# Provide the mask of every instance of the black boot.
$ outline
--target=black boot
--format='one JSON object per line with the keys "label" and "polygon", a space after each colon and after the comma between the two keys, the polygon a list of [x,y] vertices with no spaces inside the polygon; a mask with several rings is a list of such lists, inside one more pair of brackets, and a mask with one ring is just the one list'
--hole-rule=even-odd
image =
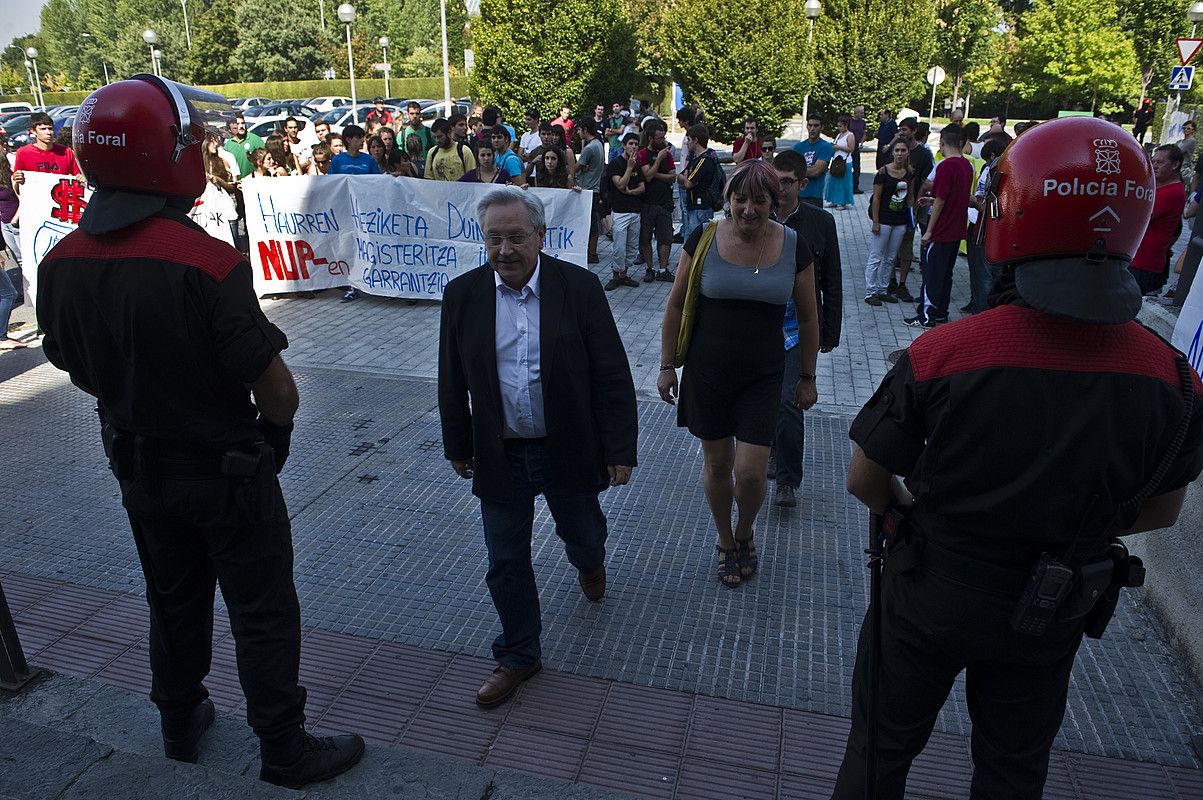
{"label": "black boot", "polygon": [[298,789],[308,784],[327,780],[347,771],[360,761],[365,749],[364,740],[359,735],[347,734],[328,737],[317,737],[303,732],[303,740],[292,748],[292,753],[262,750],[262,762],[260,780],[293,789]]}
{"label": "black boot", "polygon": [[164,749],[164,754],[167,758],[188,763],[197,763],[199,755],[199,742],[203,735],[211,725],[215,717],[214,705],[210,699],[205,699],[193,709],[187,717],[176,719],[161,719],[161,727]]}

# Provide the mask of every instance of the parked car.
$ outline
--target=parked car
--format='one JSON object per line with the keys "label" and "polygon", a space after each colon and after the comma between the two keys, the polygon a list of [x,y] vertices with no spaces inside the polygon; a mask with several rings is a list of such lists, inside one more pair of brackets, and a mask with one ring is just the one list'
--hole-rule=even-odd
{"label": "parked car", "polygon": [[249,97],[245,98],[230,98],[229,102],[234,108],[245,111],[246,109],[258,106],[270,104],[277,101],[264,97]]}
{"label": "parked car", "polygon": [[33,112],[33,108],[30,104],[22,102],[5,102],[0,104],[0,114],[19,113],[23,113],[28,114]]}
{"label": "parked car", "polygon": [[78,109],[78,105],[62,105],[60,106],[56,106],[46,112],[52,119],[57,120],[67,116],[73,116]]}
{"label": "parked car", "polygon": [[29,125],[32,112],[9,117],[0,124],[8,138],[11,148],[18,147],[28,143],[30,139],[29,132]]}
{"label": "parked car", "polygon": [[248,120],[252,118],[285,117],[291,116],[309,119],[315,116],[318,112],[312,107],[296,102],[288,103],[274,103],[250,108],[244,111],[244,115]]}
{"label": "parked car", "polygon": [[[445,112],[444,100],[420,100],[422,118],[425,124],[429,125],[433,120],[447,116]],[[463,103],[459,101],[451,101],[452,113],[461,113],[468,117],[471,113],[472,107],[470,103]]]}
{"label": "parked car", "polygon": [[[313,122],[323,121],[328,123],[332,132],[340,133],[345,126],[352,123],[352,117],[351,108],[345,106],[322,113],[312,118]],[[404,109],[397,106],[385,104],[384,108],[392,114],[394,120],[405,120]],[[374,105],[359,105],[357,111],[358,122],[362,125],[368,113],[374,110]]]}
{"label": "parked car", "polygon": [[338,108],[352,105],[351,97],[335,96],[312,97],[305,101],[305,105],[313,108],[319,113],[332,110]]}
{"label": "parked car", "polygon": [[[264,139],[277,130],[283,131],[284,121],[288,116],[276,116],[252,120],[248,119],[248,131]],[[301,117],[296,117],[299,124],[301,137],[316,140],[316,136],[312,134],[312,123],[308,120]]]}

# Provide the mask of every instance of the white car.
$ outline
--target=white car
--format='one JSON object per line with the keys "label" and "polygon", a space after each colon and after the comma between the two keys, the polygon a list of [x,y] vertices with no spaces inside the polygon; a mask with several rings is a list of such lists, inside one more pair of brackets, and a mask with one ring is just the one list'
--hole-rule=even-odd
{"label": "white car", "polygon": [[[344,127],[353,123],[351,106],[344,106],[316,115],[311,121],[316,123],[323,121],[329,124],[332,133],[341,133]],[[358,106],[358,124],[363,127],[367,114],[375,109],[374,105],[369,104]],[[393,105],[386,105],[382,107],[392,114],[394,121],[406,119],[403,109]]]}
{"label": "white car", "polygon": [[[253,118],[247,118],[247,130],[265,140],[272,133],[279,129],[282,133],[283,123],[287,119],[287,115],[274,115],[269,117]],[[316,142],[311,121],[300,117],[294,117],[300,125],[299,138]]]}
{"label": "white car", "polygon": [[327,96],[323,97],[315,97],[304,101],[304,105],[314,108],[318,113],[328,111],[338,108],[351,105],[353,100],[349,97],[339,96]]}
{"label": "white car", "polygon": [[33,112],[33,108],[30,104],[22,102],[6,102],[0,104],[0,114],[17,113],[22,113],[29,114]]}
{"label": "white car", "polygon": [[248,97],[244,98],[229,98],[230,105],[236,109],[243,110],[256,106],[272,104],[272,103],[279,102],[265,97]]}

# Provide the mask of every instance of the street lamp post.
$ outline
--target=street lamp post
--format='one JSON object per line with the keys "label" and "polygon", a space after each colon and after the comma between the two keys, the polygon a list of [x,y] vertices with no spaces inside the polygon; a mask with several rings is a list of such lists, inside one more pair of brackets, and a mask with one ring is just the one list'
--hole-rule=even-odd
{"label": "street lamp post", "polygon": [[391,97],[390,84],[390,65],[388,59],[387,51],[390,41],[387,36],[380,36],[378,43],[382,50],[383,54],[385,83],[385,97]]}
{"label": "street lamp post", "polygon": [[[30,84],[30,92],[34,99],[35,104],[36,102],[36,88],[34,82],[33,74],[31,69],[32,65],[28,58],[24,58],[24,65],[27,72],[27,78]],[[20,46],[15,44],[10,44],[4,49],[12,48],[17,49],[22,55],[24,57],[24,52]]]}
{"label": "street lamp post", "polygon": [[325,33],[326,31],[326,24],[324,10],[324,0],[319,0],[319,4],[320,24],[322,32]]}
{"label": "street lamp post", "polygon": [[444,87],[445,113],[445,117],[450,117],[452,112],[451,97],[449,78],[449,69],[448,46],[446,14],[446,0],[440,0],[441,32]]}
{"label": "street lamp post", "polygon": [[[803,11],[809,22],[807,44],[809,55],[811,50],[815,21],[822,13],[822,5],[821,0],[806,0],[803,6]],[[803,119],[805,120],[808,116],[809,92],[804,96]]]}
{"label": "street lamp post", "polygon": [[158,75],[155,53],[155,46],[158,42],[158,37],[154,30],[148,28],[142,32],[143,41],[148,45],[151,59],[152,74]]}
{"label": "street lamp post", "polygon": [[357,16],[354,6],[349,3],[344,3],[338,6],[337,13],[338,19],[346,25],[346,36],[352,103],[352,118],[354,124],[358,125],[356,86],[354,72],[351,36],[351,25]]}
{"label": "street lamp post", "polygon": [[161,49],[155,48],[152,53],[156,73],[159,77],[163,77],[162,65],[161,61],[162,53]]}
{"label": "street lamp post", "polygon": [[35,99],[38,105],[44,110],[45,105],[40,83],[40,76],[37,65],[38,50],[34,47],[28,47],[25,52],[32,64],[36,89],[35,94]]}
{"label": "street lamp post", "polygon": [[183,13],[187,47],[190,50],[192,46],[190,35],[190,29],[187,10],[186,0],[181,0],[181,2]]}

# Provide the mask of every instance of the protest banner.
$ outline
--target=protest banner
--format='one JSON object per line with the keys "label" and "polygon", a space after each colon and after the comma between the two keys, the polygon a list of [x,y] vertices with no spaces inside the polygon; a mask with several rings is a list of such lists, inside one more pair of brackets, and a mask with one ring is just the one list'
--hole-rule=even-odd
{"label": "protest banner", "polygon": [[[277,178],[247,178],[242,183],[256,292],[261,295],[350,286],[372,295],[408,298],[440,299],[447,281],[487,261],[475,204],[495,186],[483,184],[445,182],[383,176],[336,175]],[[590,221],[591,193],[552,189],[528,189],[545,204],[547,229],[542,252],[585,266]]]}
{"label": "protest banner", "polygon": [[[394,297],[440,299],[447,281],[485,262],[482,234],[476,219],[476,204],[491,187],[483,184],[456,183],[376,176],[338,176],[244,179],[243,183],[254,283],[258,296],[352,285],[366,293]],[[35,305],[37,266],[48,251],[76,227],[92,193],[81,182],[55,174],[27,173],[21,199],[21,239],[25,296]],[[585,266],[592,193],[552,189],[529,189],[545,204],[547,227],[543,252]],[[190,216],[210,234],[232,245],[233,204],[228,195],[209,183]]]}
{"label": "protest banner", "polygon": [[1203,278],[1197,277],[1192,285],[1180,311],[1173,333],[1172,344],[1186,355],[1189,362],[1197,374],[1203,374]]}

